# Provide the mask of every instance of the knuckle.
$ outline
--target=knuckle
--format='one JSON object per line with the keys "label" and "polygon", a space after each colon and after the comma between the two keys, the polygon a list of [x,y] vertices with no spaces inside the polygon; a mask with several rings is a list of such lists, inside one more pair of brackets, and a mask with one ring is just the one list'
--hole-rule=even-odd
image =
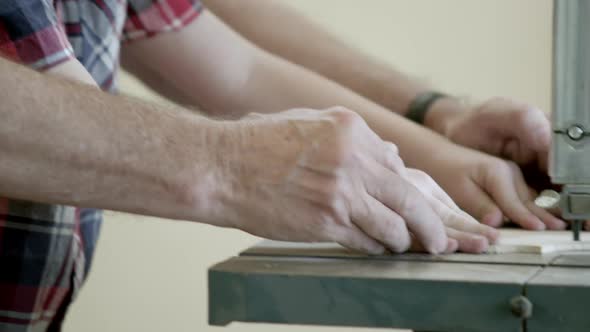
{"label": "knuckle", "polygon": [[487,165],[489,166],[485,168],[491,170],[491,174],[493,174],[499,176],[506,176],[509,172],[510,174],[511,169],[510,165],[511,161],[505,160],[498,158],[494,158],[494,159],[490,161]]}
{"label": "knuckle", "polygon": [[413,184],[419,187],[423,190],[428,189],[433,189],[432,187],[437,185],[435,181],[428,174],[421,170],[416,169],[412,169],[411,171],[411,175],[414,182]]}
{"label": "knuckle", "polygon": [[531,105],[525,104],[524,106],[526,110],[526,111],[529,115],[530,116],[536,118],[534,119],[540,118],[545,119],[546,117],[545,113],[539,108]]}
{"label": "knuckle", "polygon": [[358,114],[351,110],[342,106],[335,106],[328,109],[328,110],[331,116],[336,120],[344,124],[356,121],[361,118]]}
{"label": "knuckle", "polygon": [[405,192],[400,196],[399,205],[399,209],[401,214],[408,215],[416,215],[419,211],[422,204],[420,203],[422,200],[421,194],[415,189],[408,185],[405,189]]}
{"label": "knuckle", "polygon": [[384,161],[386,166],[393,170],[398,170],[401,168],[405,168],[405,164],[399,155],[399,151],[396,145],[390,142],[384,142]]}
{"label": "knuckle", "polygon": [[339,125],[344,127],[348,127],[363,119],[356,113],[352,111],[347,108],[340,106],[335,106],[328,109],[330,116]]}
{"label": "knuckle", "polygon": [[342,133],[350,135],[354,132],[354,130],[360,126],[366,126],[366,124],[362,117],[355,112],[350,110],[343,107],[338,106],[330,109],[330,114],[336,126]]}
{"label": "knuckle", "polygon": [[428,174],[423,171],[418,169],[414,169],[413,172],[416,177],[424,181],[429,182],[433,181],[431,177]]}
{"label": "knuckle", "polygon": [[504,162],[505,167],[504,165],[505,170],[511,173],[517,172],[520,171],[520,168],[517,163],[511,160],[508,160]]}
{"label": "knuckle", "polygon": [[499,184],[503,182],[503,180],[511,176],[511,171],[506,161],[500,159],[496,159],[492,161],[483,165],[485,167],[481,167],[478,172],[478,177],[482,180],[481,183],[483,187],[488,189],[497,188]]}
{"label": "knuckle", "polygon": [[544,115],[542,111],[536,108],[526,105],[525,106],[516,110],[515,120],[518,125],[524,129],[530,129],[528,128],[538,123],[537,119],[539,116],[544,117]]}
{"label": "knuckle", "polygon": [[549,120],[546,115],[541,109],[531,106],[527,106],[526,113],[527,113],[526,122],[522,124],[524,125],[523,131],[526,132],[534,133],[538,136],[544,133],[550,133],[550,129],[551,125]]}
{"label": "knuckle", "polygon": [[444,207],[445,208],[440,209],[437,213],[445,225],[451,227],[463,227],[467,222],[465,218],[458,213],[448,208]]}
{"label": "knuckle", "polygon": [[385,141],[384,144],[385,147],[388,152],[389,153],[395,155],[399,157],[399,149],[396,144],[393,143],[389,141]]}

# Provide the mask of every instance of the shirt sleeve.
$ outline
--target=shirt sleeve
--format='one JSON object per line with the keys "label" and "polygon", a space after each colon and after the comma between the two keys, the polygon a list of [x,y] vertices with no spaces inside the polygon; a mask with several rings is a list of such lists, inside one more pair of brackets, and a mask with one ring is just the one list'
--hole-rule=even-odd
{"label": "shirt sleeve", "polygon": [[191,22],[200,15],[203,9],[202,3],[198,0],[128,0],[127,13],[127,19],[123,31],[122,41],[130,41],[142,38],[151,37],[163,32],[178,30]]}
{"label": "shirt sleeve", "polygon": [[51,0],[2,0],[0,7],[0,55],[39,70],[47,69],[74,57],[72,47],[69,42],[58,19]]}

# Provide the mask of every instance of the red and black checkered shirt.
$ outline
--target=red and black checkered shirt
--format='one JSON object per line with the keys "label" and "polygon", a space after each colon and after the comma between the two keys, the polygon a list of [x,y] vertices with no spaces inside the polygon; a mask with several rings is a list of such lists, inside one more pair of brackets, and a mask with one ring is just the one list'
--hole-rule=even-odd
{"label": "red and black checkered shirt", "polygon": [[[116,77],[119,61],[119,50],[122,42],[181,28],[198,16],[203,8],[198,0],[1,0],[0,5],[0,55],[7,57],[38,70],[45,70],[75,57],[87,70],[102,89],[112,92],[116,90]],[[76,294],[89,269],[102,218],[99,210],[21,201],[0,197],[0,331],[36,331],[59,330],[68,304]]]}

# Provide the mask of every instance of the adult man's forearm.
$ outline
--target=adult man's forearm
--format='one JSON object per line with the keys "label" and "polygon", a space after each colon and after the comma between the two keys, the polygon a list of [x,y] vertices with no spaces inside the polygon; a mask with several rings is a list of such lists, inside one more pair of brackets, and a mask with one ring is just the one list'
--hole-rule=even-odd
{"label": "adult man's forearm", "polygon": [[235,104],[242,106],[242,112],[249,110],[255,110],[259,112],[272,112],[278,109],[286,109],[298,107],[307,107],[319,109],[331,107],[336,104],[350,109],[360,114],[373,130],[384,139],[395,143],[400,149],[400,154],[408,166],[422,168],[429,161],[425,157],[452,144],[438,135],[396,114],[390,112],[381,106],[330,80],[306,69],[274,56],[261,54],[253,68],[249,79]]}
{"label": "adult man's forearm", "polygon": [[[214,188],[200,180],[213,178],[213,162],[209,149],[215,139],[212,133],[220,124],[209,120],[169,109],[163,109],[133,100],[106,94],[92,87],[44,75],[0,58],[0,156],[0,196],[58,204],[96,207],[175,218],[187,218],[198,209],[187,212],[185,199],[190,196],[196,207],[204,206]],[[190,188],[197,189],[188,196],[178,188],[189,187],[181,181],[191,182]],[[189,177],[198,173],[200,177]]]}
{"label": "adult man's forearm", "polygon": [[242,1],[228,0],[204,1],[208,8],[243,35],[261,47],[269,51],[314,71],[349,88],[384,107],[401,114],[405,113],[410,102],[419,93],[429,89],[426,85],[404,74],[347,44],[310,20],[300,13],[279,1],[263,0]]}
{"label": "adult man's forearm", "polygon": [[[449,144],[436,135],[404,119],[351,90],[304,67],[255,47],[229,29],[215,16],[205,10],[200,18],[180,31],[126,45],[123,51],[125,62],[135,68],[134,72],[145,79],[145,71],[158,73],[148,76],[147,82],[157,90],[172,98],[180,95],[185,97],[174,101],[201,105],[203,111],[212,114],[241,116],[251,112],[275,112],[292,108],[306,107],[320,109],[340,105],[358,112],[384,138],[400,146],[403,157],[409,165],[418,166],[418,156],[422,156],[426,149],[438,149],[445,144]],[[213,43],[211,36],[216,36]]]}

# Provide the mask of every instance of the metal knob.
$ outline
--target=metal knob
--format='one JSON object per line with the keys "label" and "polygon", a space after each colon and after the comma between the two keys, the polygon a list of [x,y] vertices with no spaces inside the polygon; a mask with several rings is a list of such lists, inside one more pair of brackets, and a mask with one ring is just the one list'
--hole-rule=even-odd
{"label": "metal knob", "polygon": [[559,208],[561,196],[560,193],[553,190],[543,190],[539,195],[534,201],[535,205],[546,210],[553,212]]}
{"label": "metal knob", "polygon": [[583,138],[584,134],[585,133],[583,128],[579,125],[571,125],[567,130],[567,136],[573,140],[577,141]]}
{"label": "metal knob", "polygon": [[510,298],[510,305],[512,313],[517,317],[523,319],[527,319],[531,317],[533,313],[533,305],[527,297],[520,295]]}

